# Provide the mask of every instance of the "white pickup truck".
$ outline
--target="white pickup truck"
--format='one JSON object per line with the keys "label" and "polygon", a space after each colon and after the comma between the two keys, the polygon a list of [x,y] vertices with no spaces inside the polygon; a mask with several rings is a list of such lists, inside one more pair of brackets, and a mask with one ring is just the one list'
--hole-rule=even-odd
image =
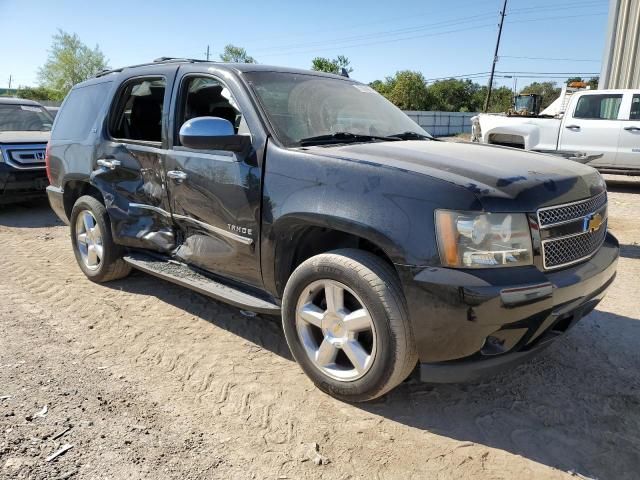
{"label": "white pickup truck", "polygon": [[505,114],[481,114],[472,118],[473,124],[472,140],[477,142],[508,146],[558,155],[592,166],[605,173],[640,174],[640,90],[585,90],[571,91],[564,87],[561,97],[537,116],[509,116]]}

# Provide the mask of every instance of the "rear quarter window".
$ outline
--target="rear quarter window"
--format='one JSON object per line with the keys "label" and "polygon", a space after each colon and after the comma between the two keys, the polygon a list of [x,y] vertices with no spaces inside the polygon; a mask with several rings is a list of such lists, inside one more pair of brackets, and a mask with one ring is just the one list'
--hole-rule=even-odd
{"label": "rear quarter window", "polygon": [[106,101],[112,82],[104,82],[72,89],[58,113],[53,128],[51,136],[52,140],[64,140],[81,141],[86,139],[96,122],[96,118]]}

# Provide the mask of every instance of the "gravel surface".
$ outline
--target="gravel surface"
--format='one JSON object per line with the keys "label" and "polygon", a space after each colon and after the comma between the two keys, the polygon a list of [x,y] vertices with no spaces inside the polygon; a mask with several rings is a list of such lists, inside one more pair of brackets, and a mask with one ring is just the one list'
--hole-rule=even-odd
{"label": "gravel surface", "polygon": [[67,228],[59,223],[45,203],[3,207],[0,217],[0,478],[25,479],[366,479],[512,479],[569,478],[638,479],[640,467],[640,312],[638,305],[640,274],[640,180],[610,177],[610,227],[623,245],[617,280],[600,307],[542,355],[504,375],[475,384],[435,386],[409,380],[381,400],[365,405],[346,405],[323,394],[310,383],[290,357],[277,318],[247,318],[235,309],[139,272],[125,279],[100,286],[86,280],[74,261]]}

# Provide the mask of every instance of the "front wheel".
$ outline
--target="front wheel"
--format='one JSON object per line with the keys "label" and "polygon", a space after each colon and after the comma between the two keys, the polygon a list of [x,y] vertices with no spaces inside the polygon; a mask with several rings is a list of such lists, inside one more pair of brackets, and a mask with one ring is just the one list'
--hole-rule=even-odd
{"label": "front wheel", "polygon": [[122,248],[114,243],[112,239],[109,217],[105,207],[102,203],[92,196],[82,196],[75,203],[71,213],[70,222],[72,245],[76,259],[81,269],[89,279],[100,283],[126,277],[130,272],[132,267],[122,259]]}
{"label": "front wheel", "polygon": [[417,361],[416,349],[403,294],[396,274],[388,263],[370,253],[353,249],[343,249],[315,256],[302,263],[293,273],[286,285],[283,301],[283,325],[287,341],[293,355],[304,371],[321,390],[342,400],[355,402],[371,400],[383,395],[403,381],[411,372]]}

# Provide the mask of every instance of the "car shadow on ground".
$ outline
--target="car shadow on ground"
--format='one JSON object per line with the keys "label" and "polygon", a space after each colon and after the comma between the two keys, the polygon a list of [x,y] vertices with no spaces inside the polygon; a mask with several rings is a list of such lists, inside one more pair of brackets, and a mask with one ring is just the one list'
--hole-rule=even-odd
{"label": "car shadow on ground", "polygon": [[640,397],[639,390],[640,353],[640,318],[632,318],[596,310],[561,339],[537,357],[508,373],[476,383],[449,385],[429,385],[410,380],[379,401],[359,406],[364,410],[409,426],[459,440],[481,444],[513,453],[543,464],[566,471],[572,470],[589,477],[600,478],[635,478],[640,460]]}
{"label": "car shadow on ground", "polygon": [[0,225],[9,227],[28,228],[43,228],[63,225],[63,223],[54,213],[50,208],[47,198],[37,199],[26,202],[0,205]]}

